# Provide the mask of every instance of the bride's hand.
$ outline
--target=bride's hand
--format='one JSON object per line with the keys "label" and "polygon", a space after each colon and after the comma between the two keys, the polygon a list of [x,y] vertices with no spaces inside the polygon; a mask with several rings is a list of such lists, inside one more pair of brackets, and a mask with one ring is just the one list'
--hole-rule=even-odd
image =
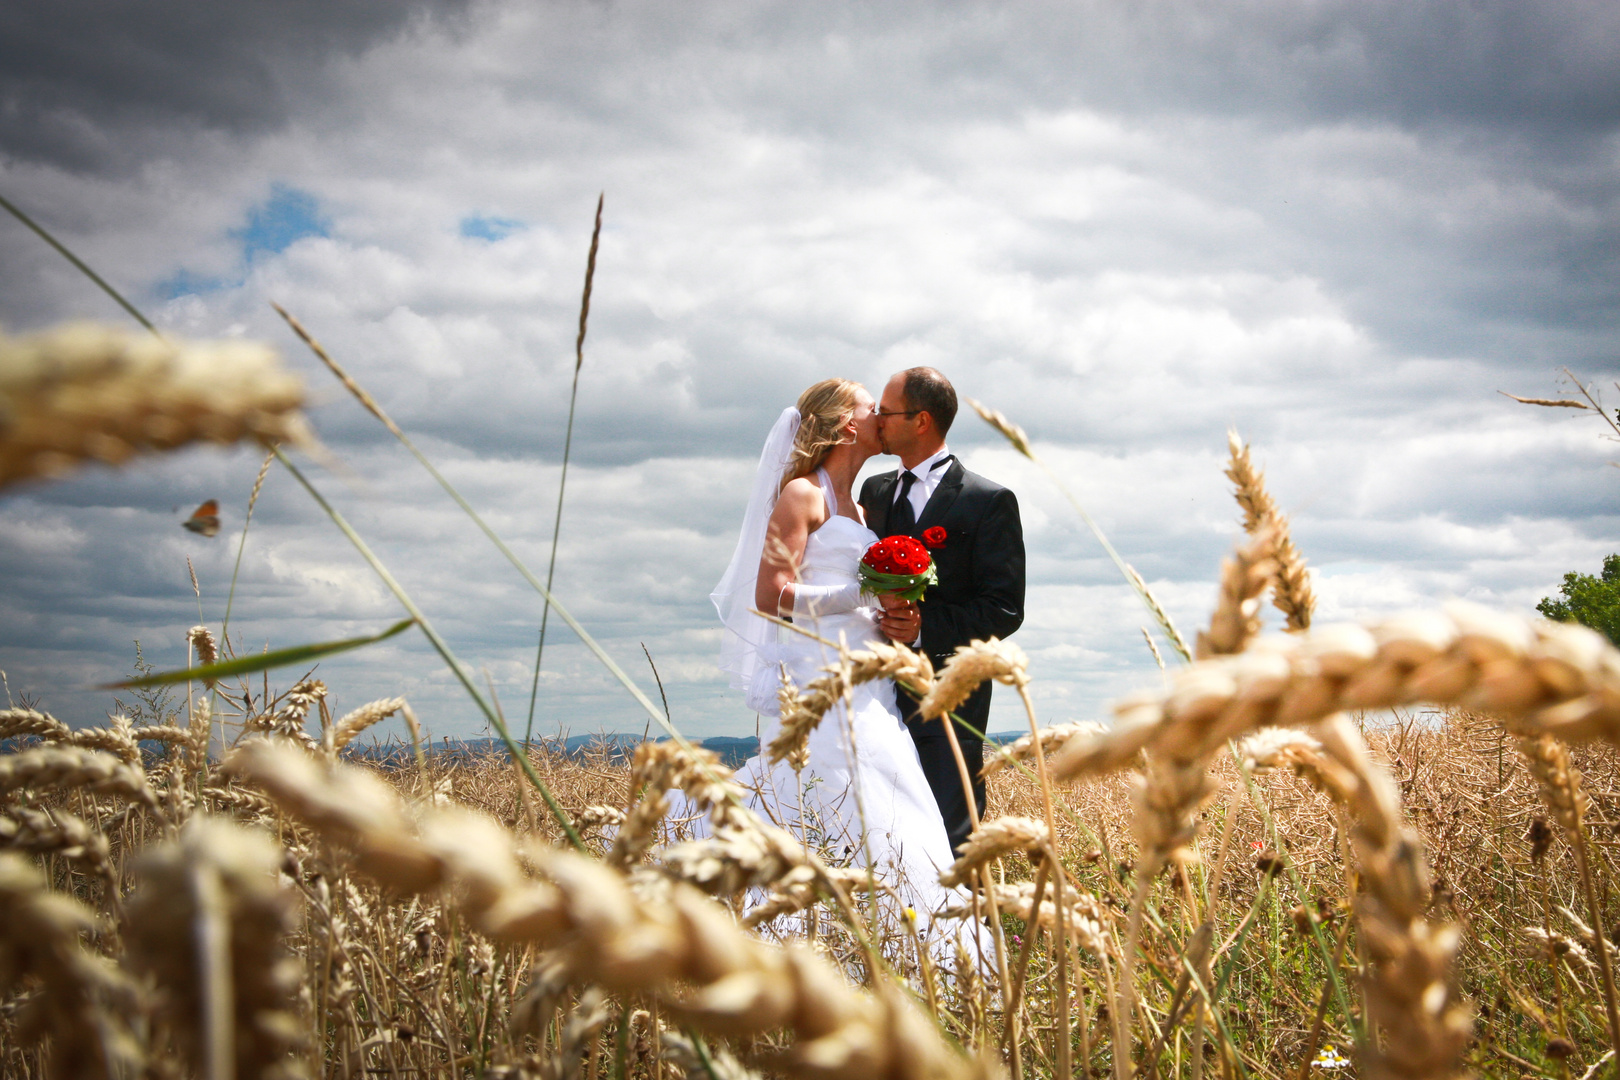
{"label": "bride's hand", "polygon": [[883,608],[883,614],[879,626],[884,636],[897,643],[909,645],[916,641],[920,633],[920,609],[915,603],[890,596],[882,595],[879,600]]}

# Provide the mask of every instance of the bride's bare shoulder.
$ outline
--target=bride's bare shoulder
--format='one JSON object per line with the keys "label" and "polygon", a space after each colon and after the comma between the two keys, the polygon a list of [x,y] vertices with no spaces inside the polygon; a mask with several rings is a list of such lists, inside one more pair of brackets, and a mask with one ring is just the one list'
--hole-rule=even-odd
{"label": "bride's bare shoulder", "polygon": [[820,488],[810,479],[802,477],[788,481],[778,498],[777,513],[806,521],[819,520],[824,514],[825,503]]}

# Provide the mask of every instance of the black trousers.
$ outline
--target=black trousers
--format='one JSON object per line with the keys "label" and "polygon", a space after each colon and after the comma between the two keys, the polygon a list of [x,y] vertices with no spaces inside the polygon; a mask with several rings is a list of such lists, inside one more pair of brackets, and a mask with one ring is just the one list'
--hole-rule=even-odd
{"label": "black trousers", "polygon": [[[916,716],[916,701],[903,690],[897,692],[897,702],[918,751],[924,773],[941,813],[954,853],[958,853],[972,832],[972,819],[959,768],[942,720],[921,723]],[[986,784],[980,774],[983,763],[983,738],[958,722],[955,729],[969,775],[977,813],[982,819],[987,807]],[[957,713],[966,722],[981,732],[988,715],[991,683],[981,685]]]}
{"label": "black trousers", "polygon": [[[936,721],[937,733],[918,739],[914,736],[925,774],[940,810],[954,853],[958,853],[972,832],[972,821],[958,766],[948,739]],[[987,805],[986,786],[982,777],[977,776],[983,762],[983,741],[976,736],[966,735],[959,726],[957,731],[963,756],[973,781],[973,795],[981,820]]]}

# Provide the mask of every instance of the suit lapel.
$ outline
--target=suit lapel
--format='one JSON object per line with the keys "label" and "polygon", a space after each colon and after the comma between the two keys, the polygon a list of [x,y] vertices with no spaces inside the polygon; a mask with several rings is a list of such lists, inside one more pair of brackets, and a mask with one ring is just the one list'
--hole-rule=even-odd
{"label": "suit lapel", "polygon": [[924,530],[937,524],[942,520],[962,490],[965,470],[959,461],[953,460],[948,467],[944,476],[924,507],[917,523],[917,533],[919,537]]}

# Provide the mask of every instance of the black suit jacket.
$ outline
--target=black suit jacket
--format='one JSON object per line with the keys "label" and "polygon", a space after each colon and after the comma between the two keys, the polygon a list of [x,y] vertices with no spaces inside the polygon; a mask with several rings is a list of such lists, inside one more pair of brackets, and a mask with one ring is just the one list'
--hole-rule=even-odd
{"label": "black suit jacket", "polygon": [[[1018,629],[1024,619],[1025,555],[1017,499],[1012,491],[971,472],[953,459],[918,519],[912,535],[920,539],[926,529],[939,525],[947,531],[944,545],[931,551],[939,578],[938,584],[929,588],[921,602],[921,648],[937,667],[943,665],[960,645],[991,637],[1006,638]],[[892,535],[887,527],[896,492],[898,470],[871,477],[863,486],[859,500],[866,513],[868,526],[881,537]],[[988,720],[991,684],[985,683],[957,712],[963,722],[982,733]],[[919,730],[914,714],[906,718],[917,738],[945,737],[942,725],[933,724]]]}

